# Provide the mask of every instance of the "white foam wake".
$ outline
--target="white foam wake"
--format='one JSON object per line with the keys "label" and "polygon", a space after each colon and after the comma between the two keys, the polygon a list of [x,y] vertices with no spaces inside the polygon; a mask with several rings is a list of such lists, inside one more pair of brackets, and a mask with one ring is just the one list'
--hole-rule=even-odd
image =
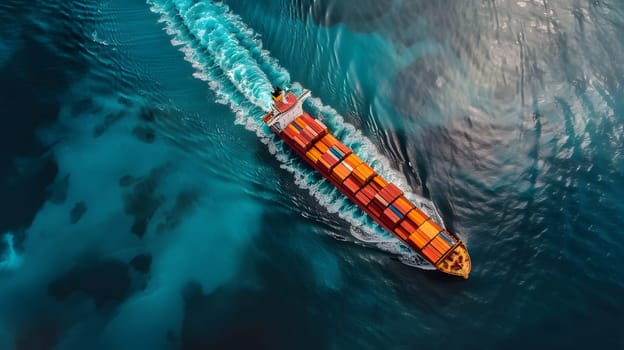
{"label": "white foam wake", "polygon": [[12,270],[20,266],[22,259],[15,250],[14,243],[14,237],[12,233],[9,232],[4,235],[3,239],[4,239],[7,246],[7,250],[4,255],[5,256],[0,256],[0,271],[5,270]]}
{"label": "white foam wake", "polygon": [[[196,70],[195,77],[207,82],[217,97],[217,102],[229,106],[236,116],[235,123],[255,133],[281,163],[281,167],[293,174],[297,185],[306,190],[325,208],[351,224],[350,235],[360,241],[396,255],[406,264],[423,268],[433,268],[430,264],[407,248],[391,234],[377,225],[330,184],[324,181],[319,182],[317,174],[298,159],[280,143],[276,143],[274,136],[261,120],[271,96],[265,96],[271,89],[269,78],[279,84],[287,84],[290,80],[289,74],[263,49],[257,35],[223,4],[181,0],[162,4],[154,0],[149,0],[152,11],[161,15],[160,22],[165,23],[165,29],[173,38],[171,43],[177,46]],[[382,155],[373,143],[332,108],[324,105],[319,98],[312,97],[308,102],[312,114],[322,119],[335,133],[339,134],[342,141],[372,166],[381,175],[404,189],[410,188],[402,174],[391,168],[389,161]],[[430,201],[411,193],[406,193],[407,197],[440,222],[442,221],[435,207]],[[291,88],[296,92],[304,90],[300,84],[294,83]],[[209,37],[216,34],[216,38]]]}

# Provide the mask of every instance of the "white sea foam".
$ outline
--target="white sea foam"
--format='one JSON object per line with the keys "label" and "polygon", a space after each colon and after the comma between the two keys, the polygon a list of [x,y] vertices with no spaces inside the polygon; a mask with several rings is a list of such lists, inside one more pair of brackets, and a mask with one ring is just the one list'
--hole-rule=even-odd
{"label": "white sea foam", "polygon": [[8,232],[2,237],[5,241],[7,246],[7,250],[4,256],[0,256],[0,271],[5,270],[12,270],[18,268],[20,265],[22,260],[21,256],[16,253],[14,246],[14,237],[12,233]]}
{"label": "white sea foam", "polygon": [[[327,182],[318,182],[316,173],[296,159],[281,143],[275,143],[275,138],[261,120],[267,105],[262,96],[272,85],[269,79],[280,84],[288,83],[290,79],[288,72],[278,64],[262,46],[257,34],[223,4],[209,4],[197,3],[191,6],[186,1],[175,1],[176,6],[150,1],[152,11],[161,15],[159,22],[164,23],[166,32],[174,37],[171,44],[178,47],[196,71],[195,78],[206,81],[214,93],[217,102],[228,106],[235,115],[235,123],[255,133],[260,140],[281,163],[281,168],[293,174],[296,185],[305,190],[331,213],[335,213],[351,225],[350,234],[355,239],[396,255],[404,264],[425,268],[432,268],[424,259],[403,246],[395,237],[365,218],[365,214]],[[379,151],[374,144],[352,125],[346,122],[338,112],[326,105],[318,98],[312,97],[309,104],[314,115],[321,118],[333,130],[340,133],[342,141],[372,166],[381,175],[404,189],[409,188],[406,178],[390,166],[390,162]],[[442,221],[433,203],[408,191],[405,195],[438,221]],[[301,84],[295,82],[291,85],[294,92],[303,91]],[[208,32],[219,35],[217,39],[208,38]],[[176,22],[175,17],[183,18]]]}

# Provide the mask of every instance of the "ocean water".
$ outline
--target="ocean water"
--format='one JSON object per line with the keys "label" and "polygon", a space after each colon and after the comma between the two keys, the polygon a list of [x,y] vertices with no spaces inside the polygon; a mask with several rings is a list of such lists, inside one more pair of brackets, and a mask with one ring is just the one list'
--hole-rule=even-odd
{"label": "ocean water", "polygon": [[[0,349],[551,349],[624,348],[624,138],[624,3],[616,0],[464,1],[438,0],[266,0],[28,1],[6,0],[0,4],[0,248]],[[274,84],[294,90],[311,89],[313,97],[304,106],[384,176],[409,192],[408,196],[466,242],[474,265],[468,281],[443,277],[364,215],[281,144],[261,122]]]}

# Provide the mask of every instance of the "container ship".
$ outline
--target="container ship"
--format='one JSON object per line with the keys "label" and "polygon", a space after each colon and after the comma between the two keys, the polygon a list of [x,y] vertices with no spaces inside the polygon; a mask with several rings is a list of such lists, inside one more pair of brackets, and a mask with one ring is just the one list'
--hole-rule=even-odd
{"label": "container ship", "polygon": [[464,243],[433,220],[404,196],[403,191],[377,174],[373,168],[361,159],[349,148],[332,135],[325,124],[321,121],[312,117],[303,110],[303,102],[311,94],[307,89],[298,97],[291,92],[286,92],[276,86],[271,93],[273,98],[272,111],[263,117],[264,123],[297,154],[355,204],[386,230],[390,232],[416,253],[431,263],[438,271],[467,279],[471,269],[471,261]]}

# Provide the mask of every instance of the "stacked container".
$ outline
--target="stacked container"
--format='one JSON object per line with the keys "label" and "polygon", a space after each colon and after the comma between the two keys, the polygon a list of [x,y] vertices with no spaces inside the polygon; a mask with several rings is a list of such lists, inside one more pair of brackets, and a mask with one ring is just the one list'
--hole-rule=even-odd
{"label": "stacked container", "polygon": [[328,128],[321,122],[312,118],[305,112],[302,116],[298,117],[284,129],[284,134],[297,145],[298,148],[303,151],[307,151],[319,139],[327,135]]}
{"label": "stacked container", "polygon": [[348,193],[361,208],[366,209],[376,219],[393,232],[407,244],[419,251],[429,260],[435,263],[458,243],[456,239],[443,229],[405,197],[400,189],[394,183],[389,183],[358,157],[348,148],[327,131],[327,126],[305,113],[288,125],[284,132],[305,154],[310,161],[319,167],[322,173],[336,182],[340,189]]}

